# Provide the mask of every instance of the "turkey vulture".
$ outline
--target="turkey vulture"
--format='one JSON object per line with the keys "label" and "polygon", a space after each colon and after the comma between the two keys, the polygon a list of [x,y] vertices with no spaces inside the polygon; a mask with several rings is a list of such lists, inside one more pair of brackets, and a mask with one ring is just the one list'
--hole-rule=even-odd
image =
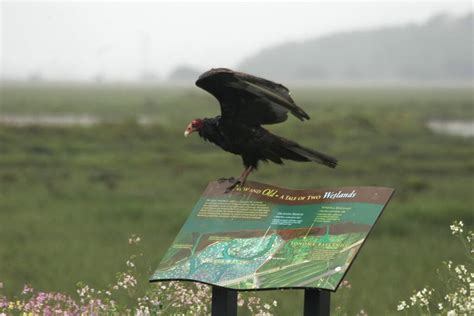
{"label": "turkey vulture", "polygon": [[259,161],[271,161],[278,164],[283,164],[282,158],[301,162],[313,161],[335,169],[338,160],[330,156],[301,146],[297,143],[271,133],[260,125],[280,123],[286,120],[289,112],[302,121],[309,118],[308,114],[293,101],[287,88],[280,84],[258,77],[224,68],[210,69],[201,75],[196,82],[197,86],[212,94],[220,102],[221,115],[213,118],[193,119],[184,132],[185,137],[196,131],[204,140],[212,142],[224,150],[241,156],[245,169],[238,179],[225,179],[232,182],[227,191],[232,190],[235,186],[244,184],[248,175],[258,167]]}

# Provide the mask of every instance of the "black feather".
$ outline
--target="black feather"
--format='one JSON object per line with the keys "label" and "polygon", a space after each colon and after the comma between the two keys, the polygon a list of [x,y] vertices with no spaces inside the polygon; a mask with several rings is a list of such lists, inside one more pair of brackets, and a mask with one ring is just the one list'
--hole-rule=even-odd
{"label": "black feather", "polygon": [[309,115],[293,101],[287,88],[280,84],[261,78],[239,72],[235,72],[225,68],[212,69],[202,74],[196,82],[197,86],[207,91],[216,97],[220,104],[223,119],[239,120],[242,124],[253,125],[273,124],[282,122],[286,120],[288,111],[301,120],[309,119]]}

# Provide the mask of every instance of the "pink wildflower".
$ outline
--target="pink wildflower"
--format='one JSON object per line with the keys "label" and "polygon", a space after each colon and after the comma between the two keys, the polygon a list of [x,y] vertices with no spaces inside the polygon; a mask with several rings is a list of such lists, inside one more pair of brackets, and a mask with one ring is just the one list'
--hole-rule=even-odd
{"label": "pink wildflower", "polygon": [[22,291],[22,294],[26,294],[31,293],[34,291],[33,288],[29,285],[24,285],[24,287]]}

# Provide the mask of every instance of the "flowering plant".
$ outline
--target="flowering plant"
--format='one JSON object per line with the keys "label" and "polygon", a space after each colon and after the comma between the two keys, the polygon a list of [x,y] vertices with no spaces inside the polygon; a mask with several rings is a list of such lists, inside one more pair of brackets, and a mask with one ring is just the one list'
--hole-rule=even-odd
{"label": "flowering plant", "polygon": [[445,289],[436,290],[430,287],[426,287],[421,290],[417,291],[407,300],[400,301],[397,307],[397,311],[405,311],[416,308],[423,314],[445,314],[449,316],[462,315],[474,315],[474,309],[474,231],[464,232],[464,223],[461,221],[455,221],[450,225],[451,233],[459,239],[464,248],[467,259],[466,264],[455,264],[451,261],[443,262],[444,268],[438,271],[439,275],[445,286]]}
{"label": "flowering plant", "polygon": [[[147,277],[138,272],[145,270],[149,274],[147,269],[138,269],[137,266],[143,257],[142,253],[134,253],[126,261],[126,270],[116,274],[115,284],[108,285],[105,289],[96,289],[79,282],[75,295],[70,295],[54,292],[38,292],[29,285],[25,285],[21,294],[11,299],[1,294],[3,283],[0,282],[0,316],[11,314],[38,315],[96,315],[100,314],[155,315],[205,315],[210,314],[211,295],[211,287],[205,284],[173,281],[154,283],[140,288],[140,281],[149,283]],[[238,293],[238,306],[246,308],[254,315],[262,316],[273,315],[273,311],[277,304],[275,300],[267,302],[251,293]],[[133,247],[138,245],[141,240],[139,236],[133,235],[128,240],[129,245]]]}

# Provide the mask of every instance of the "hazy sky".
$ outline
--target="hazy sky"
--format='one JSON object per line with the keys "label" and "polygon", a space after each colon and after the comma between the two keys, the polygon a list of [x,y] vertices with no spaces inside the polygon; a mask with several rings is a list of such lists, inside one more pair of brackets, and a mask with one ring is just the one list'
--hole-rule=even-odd
{"label": "hazy sky", "polygon": [[110,2],[33,2],[1,1],[1,74],[6,78],[27,78],[30,74],[38,72],[46,79],[89,79],[100,72],[108,79],[121,80],[136,79],[145,67],[163,77],[180,64],[192,65],[202,69],[219,66],[234,67],[242,58],[255,53],[265,47],[290,40],[302,40],[338,31],[414,22],[420,24],[434,14],[444,12],[456,15],[465,14],[472,9],[472,1],[458,2],[449,1],[441,2],[358,2],[280,3],[242,3]]}

